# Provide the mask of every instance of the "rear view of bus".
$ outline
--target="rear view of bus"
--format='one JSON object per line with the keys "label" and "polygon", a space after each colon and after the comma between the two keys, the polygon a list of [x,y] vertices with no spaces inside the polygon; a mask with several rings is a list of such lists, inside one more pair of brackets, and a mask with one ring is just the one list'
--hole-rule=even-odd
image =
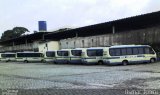
{"label": "rear view of bus", "polygon": [[46,51],[45,54],[44,61],[46,62],[50,62],[48,63],[54,62],[56,54],[56,51]]}
{"label": "rear view of bus", "polygon": [[119,64],[128,65],[126,64],[139,63],[152,63],[156,61],[157,60],[157,56],[155,52],[150,46],[146,45],[122,45],[118,46],[112,46],[109,48],[108,57],[104,58],[103,62],[104,61],[107,64],[115,65]]}
{"label": "rear view of bus", "polygon": [[58,63],[62,64],[65,63],[63,64],[69,63],[71,51],[71,49],[61,49],[63,50],[59,50],[55,53],[57,53],[56,56],[56,58],[54,62],[56,64],[60,64]]}
{"label": "rear view of bus", "polygon": [[16,57],[17,61],[22,62],[28,63],[29,62],[43,62],[44,61],[44,57],[43,53],[35,52],[18,52],[16,55]]}
{"label": "rear view of bus", "polygon": [[83,48],[78,48],[80,49],[73,49],[71,50],[71,54],[69,63],[74,64],[81,64],[82,63],[81,60],[81,56]]}
{"label": "rear view of bus", "polygon": [[14,53],[1,53],[1,61],[9,62],[10,61],[16,61],[16,54]]}
{"label": "rear view of bus", "polygon": [[85,64],[103,64],[103,58],[102,60],[103,56],[103,50],[106,48],[104,47],[97,47],[93,48],[89,48],[82,52],[82,63]]}

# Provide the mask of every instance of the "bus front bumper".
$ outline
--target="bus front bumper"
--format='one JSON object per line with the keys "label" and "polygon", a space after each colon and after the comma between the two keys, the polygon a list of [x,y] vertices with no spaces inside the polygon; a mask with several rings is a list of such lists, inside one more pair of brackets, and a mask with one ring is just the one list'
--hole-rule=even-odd
{"label": "bus front bumper", "polygon": [[82,64],[90,65],[88,64],[97,64],[97,62],[93,62],[88,60],[89,59],[83,59],[81,60]]}
{"label": "bus front bumper", "polygon": [[74,64],[81,64],[82,63],[81,59],[76,59],[78,60],[70,60],[69,63]]}
{"label": "bus front bumper", "polygon": [[63,59],[61,60],[54,60],[54,63],[64,64],[68,63],[68,60]]}

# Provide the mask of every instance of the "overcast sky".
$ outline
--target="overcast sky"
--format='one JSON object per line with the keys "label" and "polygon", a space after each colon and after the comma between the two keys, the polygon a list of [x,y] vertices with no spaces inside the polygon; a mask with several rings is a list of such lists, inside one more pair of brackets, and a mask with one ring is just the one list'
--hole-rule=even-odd
{"label": "overcast sky", "polygon": [[85,26],[100,23],[109,21],[122,18],[138,15],[156,11],[160,11],[160,0],[0,0],[0,36],[2,32],[6,30],[11,29],[14,27],[19,26],[25,27],[31,31],[38,30],[38,21],[41,20],[47,21],[48,29],[49,31],[54,30],[56,30],[60,28],[69,27],[73,28]]}

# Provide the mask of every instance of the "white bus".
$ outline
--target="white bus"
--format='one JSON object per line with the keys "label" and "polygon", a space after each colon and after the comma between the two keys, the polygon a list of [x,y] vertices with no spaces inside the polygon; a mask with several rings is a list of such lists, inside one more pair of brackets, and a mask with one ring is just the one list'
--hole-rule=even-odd
{"label": "white bus", "polygon": [[8,62],[11,61],[16,61],[16,53],[2,53],[0,54],[1,60],[2,61]]}
{"label": "white bus", "polygon": [[16,60],[19,62],[26,62],[24,63],[33,62],[43,62],[44,61],[44,57],[43,53],[35,52],[18,52],[16,55]]}
{"label": "white bus", "polygon": [[75,48],[77,49],[72,49],[71,52],[70,59],[69,63],[74,64],[74,63],[77,64],[81,64],[82,62],[81,63],[82,52],[86,50],[86,48]]}
{"label": "white bus", "polygon": [[155,52],[150,46],[146,45],[120,45],[118,46],[112,46],[108,48],[106,56],[103,57],[103,60],[104,64],[108,64],[113,65],[121,64],[125,65],[133,63],[145,63],[143,62],[147,63],[145,62],[150,63],[148,62],[152,63],[156,61],[157,60],[157,56]]}
{"label": "white bus", "polygon": [[54,63],[56,64],[58,63],[62,64],[60,63],[66,63],[64,64],[69,63],[70,59],[71,51],[71,49],[64,49],[56,51],[56,55]]}
{"label": "white bus", "polygon": [[106,52],[108,48],[106,47],[91,47],[93,48],[84,49],[86,50],[82,51],[82,60],[81,58],[82,64],[103,64],[103,55],[107,56],[104,54],[106,53],[105,50]]}
{"label": "white bus", "polygon": [[56,55],[56,51],[46,51],[44,55],[44,62],[54,62]]}

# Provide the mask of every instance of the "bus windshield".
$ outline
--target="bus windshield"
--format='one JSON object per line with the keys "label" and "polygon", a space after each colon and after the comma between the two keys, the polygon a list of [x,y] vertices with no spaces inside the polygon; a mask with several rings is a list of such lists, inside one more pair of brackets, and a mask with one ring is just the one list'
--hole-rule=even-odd
{"label": "bus windshield", "polygon": [[87,55],[90,56],[103,56],[103,49],[88,49],[87,51]]}
{"label": "bus windshield", "polygon": [[15,57],[15,54],[1,54],[1,57],[5,58],[10,57]]}
{"label": "bus windshield", "polygon": [[55,52],[53,51],[51,52],[46,52],[46,56],[49,57],[55,57]]}
{"label": "bus windshield", "polygon": [[69,56],[69,52],[67,51],[57,51],[57,55],[60,56]]}
{"label": "bus windshield", "polygon": [[81,56],[82,52],[82,50],[71,50],[72,55],[75,56]]}

